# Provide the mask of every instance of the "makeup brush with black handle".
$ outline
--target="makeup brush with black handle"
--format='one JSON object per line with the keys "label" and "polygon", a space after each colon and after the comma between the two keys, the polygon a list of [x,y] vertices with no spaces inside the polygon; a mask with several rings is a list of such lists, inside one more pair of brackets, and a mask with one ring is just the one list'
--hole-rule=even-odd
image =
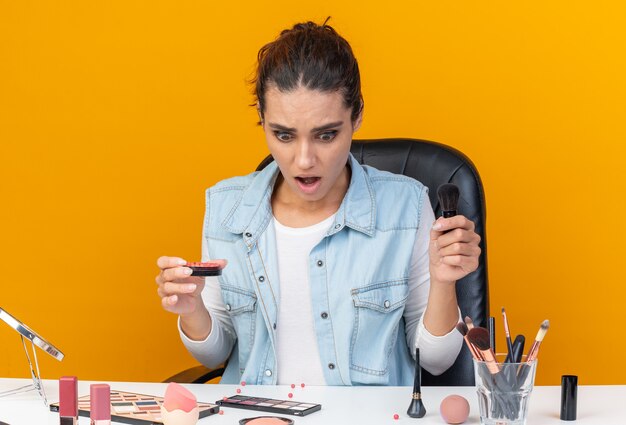
{"label": "makeup brush with black handle", "polygon": [[421,369],[419,352],[419,348],[416,348],[416,360],[414,381],[414,385],[412,397],[410,405],[407,411],[407,415],[412,418],[421,418],[425,416],[426,412],[423,402],[421,398]]}
{"label": "makeup brush with black handle", "polygon": [[439,186],[437,193],[442,213],[442,217],[449,218],[457,215],[458,202],[460,195],[459,188],[455,185],[450,183],[446,183]]}

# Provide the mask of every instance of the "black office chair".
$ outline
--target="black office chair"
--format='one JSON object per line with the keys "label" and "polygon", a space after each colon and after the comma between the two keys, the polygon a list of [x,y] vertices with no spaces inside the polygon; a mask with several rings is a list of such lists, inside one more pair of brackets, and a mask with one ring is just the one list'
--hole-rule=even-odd
{"label": "black office chair", "polygon": [[[482,238],[480,246],[482,250],[477,270],[459,281],[456,286],[457,298],[462,315],[471,317],[476,325],[486,327],[489,310],[485,222],[486,216],[484,194],[481,180],[473,164],[464,154],[453,148],[434,142],[422,140],[396,139],[362,140],[354,140],[350,151],[360,163],[372,166],[378,169],[408,176],[420,181],[430,189],[429,196],[437,217],[442,214],[436,193],[439,186],[445,183],[454,183],[459,187],[461,196],[459,202],[458,213],[464,215],[475,223],[477,232]],[[426,386],[474,386],[474,377],[472,359],[467,348],[463,347],[455,363],[446,372],[436,377],[423,370],[422,375],[422,384]],[[210,370],[202,366],[197,366],[168,378],[165,382],[205,382],[221,375],[224,369]],[[269,156],[262,161],[256,170],[261,170],[274,159]]]}

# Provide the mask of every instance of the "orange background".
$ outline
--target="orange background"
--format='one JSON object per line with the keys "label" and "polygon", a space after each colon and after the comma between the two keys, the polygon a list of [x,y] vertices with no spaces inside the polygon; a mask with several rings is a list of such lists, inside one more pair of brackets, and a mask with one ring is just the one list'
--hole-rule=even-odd
{"label": "orange background", "polygon": [[[80,379],[158,381],[195,363],[178,340],[174,316],[163,311],[155,292],[156,258],[164,254],[199,260],[204,189],[223,178],[250,172],[267,152],[246,82],[254,68],[257,49],[292,23],[310,19],[319,22],[332,14],[331,24],[351,42],[361,64],[366,117],[357,138],[404,136],[437,140],[462,150],[474,161],[482,175],[488,203],[488,239],[492,312],[500,322],[499,308],[506,305],[513,332],[533,337],[542,319],[549,318],[552,326],[542,346],[538,383],[557,385],[562,374],[579,374],[581,384],[626,384],[626,370],[615,363],[626,350],[621,324],[625,297],[622,250],[626,236],[623,225],[626,93],[626,5],[617,1],[444,2],[402,1],[369,7],[366,2],[309,1],[239,2],[153,1],[68,2],[0,0],[0,248],[1,306],[56,344],[67,356],[61,363],[39,352],[43,377],[77,374]],[[0,323],[0,377],[27,377],[28,370],[17,334]]]}

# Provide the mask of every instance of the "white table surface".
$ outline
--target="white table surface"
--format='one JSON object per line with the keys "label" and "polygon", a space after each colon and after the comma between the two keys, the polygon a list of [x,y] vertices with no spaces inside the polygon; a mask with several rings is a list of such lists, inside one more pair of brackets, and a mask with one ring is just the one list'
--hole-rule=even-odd
{"label": "white table surface", "polygon": [[[439,404],[444,397],[451,394],[463,395],[470,403],[470,416],[465,424],[479,424],[477,400],[474,387],[422,387],[422,395],[427,414],[423,419],[412,419],[405,414],[411,398],[412,387],[321,387],[307,386],[303,389],[298,386],[293,390],[288,386],[248,386],[190,384],[186,385],[197,397],[199,401],[214,403],[218,399],[235,394],[238,387],[242,389],[242,395],[286,399],[289,392],[294,394],[293,400],[322,404],[322,409],[305,417],[283,415],[293,419],[296,425],[307,424],[358,424],[362,425],[401,424],[445,424],[439,414]],[[599,425],[626,424],[626,385],[614,386],[579,386],[578,391],[578,418],[576,422],[564,422],[559,420],[560,406],[560,386],[536,386],[531,397],[528,425],[560,424],[585,425],[590,424]],[[58,413],[50,412],[35,390],[26,393],[0,398],[0,421],[13,425],[42,425],[59,423]],[[241,418],[275,414],[248,410],[224,408],[224,415],[213,415],[199,420],[199,424],[236,425]],[[166,384],[156,383],[102,382],[110,384],[112,389],[160,396],[164,395]],[[50,403],[58,401],[58,380],[45,380],[44,385]],[[28,379],[0,379],[0,392],[28,384]],[[79,382],[79,396],[89,394],[89,384],[98,382]],[[89,424],[89,418],[80,417],[79,425]],[[396,412],[400,416],[398,420],[392,419]]]}

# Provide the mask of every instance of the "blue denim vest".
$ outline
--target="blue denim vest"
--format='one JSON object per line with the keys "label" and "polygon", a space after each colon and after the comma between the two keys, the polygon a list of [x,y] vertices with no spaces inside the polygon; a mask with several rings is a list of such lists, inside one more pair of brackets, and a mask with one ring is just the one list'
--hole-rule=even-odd
{"label": "blue denim vest", "polygon": [[[328,385],[412,385],[414,362],[406,341],[403,313],[408,294],[408,280],[410,264],[422,203],[428,199],[427,188],[413,179],[360,165],[350,154],[351,180],[348,190],[337,212],[334,222],[323,239],[310,253],[309,270],[314,322],[325,380]],[[275,161],[262,171],[245,176],[228,179],[207,190],[204,232],[210,258],[225,258],[230,262],[219,279],[224,303],[231,316],[237,335],[237,341],[222,379],[222,383],[276,384],[276,360],[275,345],[278,307],[280,300],[275,234],[272,225],[271,194],[279,171]]]}

